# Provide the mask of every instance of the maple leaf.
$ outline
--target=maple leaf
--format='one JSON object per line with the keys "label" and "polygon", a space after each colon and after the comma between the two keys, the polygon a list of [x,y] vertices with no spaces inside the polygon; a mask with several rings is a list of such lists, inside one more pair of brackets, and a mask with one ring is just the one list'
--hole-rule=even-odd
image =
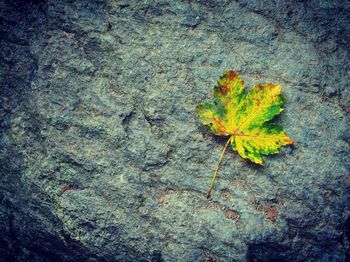
{"label": "maple leaf", "polygon": [[227,70],[219,80],[214,89],[213,97],[214,103],[207,102],[196,107],[196,111],[200,119],[201,123],[209,127],[214,134],[220,136],[229,136],[220,158],[209,189],[208,198],[209,198],[218,170],[227,147],[231,143],[232,149],[236,151],[243,157],[257,164],[263,165],[262,155],[276,154],[282,146],[292,144],[294,140],[290,139],[280,125],[267,123],[282,111],[283,99],[281,95],[281,86],[277,84],[256,84],[247,94],[245,91],[244,81],[242,81],[238,73],[232,70]]}

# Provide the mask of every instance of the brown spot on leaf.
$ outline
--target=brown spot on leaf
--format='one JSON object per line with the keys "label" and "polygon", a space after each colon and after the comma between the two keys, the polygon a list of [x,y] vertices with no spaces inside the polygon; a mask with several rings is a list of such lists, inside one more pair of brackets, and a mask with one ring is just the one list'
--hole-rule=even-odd
{"label": "brown spot on leaf", "polygon": [[255,97],[254,102],[258,107],[261,103],[260,99],[256,98]]}
{"label": "brown spot on leaf", "polygon": [[228,89],[227,84],[222,84],[224,85],[220,85],[218,89],[218,92],[222,95],[224,95],[228,93],[229,91],[229,87]]}
{"label": "brown spot on leaf", "polygon": [[227,77],[230,81],[231,80],[235,79],[238,75],[235,71],[230,70],[229,72],[228,70]]}
{"label": "brown spot on leaf", "polygon": [[282,141],[286,144],[294,144],[294,140],[293,140],[288,137],[287,137]]}
{"label": "brown spot on leaf", "polygon": [[264,89],[264,86],[261,84],[257,84],[256,87],[259,91],[260,90]]}

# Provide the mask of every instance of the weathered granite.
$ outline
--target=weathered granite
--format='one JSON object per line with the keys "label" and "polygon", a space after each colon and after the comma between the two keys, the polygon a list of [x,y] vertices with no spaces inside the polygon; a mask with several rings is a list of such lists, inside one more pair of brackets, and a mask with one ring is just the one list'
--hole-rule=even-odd
{"label": "weathered granite", "polygon": [[[349,64],[350,7],[342,1],[214,1],[60,1],[0,1],[0,90],[1,94],[0,187],[0,260],[17,261],[207,261],[331,261],[344,261],[349,258],[349,189],[350,185]],[[278,118],[296,144],[283,149],[279,155],[266,157],[264,168],[252,165],[230,150],[224,158],[211,200],[206,200],[206,191],[225,139],[217,138],[200,125],[194,111],[195,105],[210,98],[212,89],[219,76],[230,67],[241,73],[248,86],[258,82],[282,83],[286,99],[285,112]]]}

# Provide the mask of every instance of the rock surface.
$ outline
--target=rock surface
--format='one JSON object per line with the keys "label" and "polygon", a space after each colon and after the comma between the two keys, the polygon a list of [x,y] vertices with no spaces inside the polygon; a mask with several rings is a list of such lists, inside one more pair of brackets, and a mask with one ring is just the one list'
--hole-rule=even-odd
{"label": "rock surface", "polygon": [[[344,261],[350,258],[349,249],[350,125],[349,60],[350,6],[342,1],[317,0],[311,1],[174,1],[165,0],[155,1],[2,1],[0,5],[0,93],[1,136],[0,145],[0,260],[16,261]],[[275,156],[266,157],[264,168],[252,165],[230,150],[224,158],[211,200],[206,200],[206,192],[225,139],[217,138],[200,125],[194,111],[195,105],[210,98],[212,89],[219,76],[229,67],[238,71],[249,87],[258,82],[281,83],[286,100],[285,110],[279,120],[296,143]]]}

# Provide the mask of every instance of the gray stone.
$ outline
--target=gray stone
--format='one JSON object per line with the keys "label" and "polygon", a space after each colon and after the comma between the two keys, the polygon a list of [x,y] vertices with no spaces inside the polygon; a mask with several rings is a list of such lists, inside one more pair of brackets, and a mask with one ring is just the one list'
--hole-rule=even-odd
{"label": "gray stone", "polygon": [[[0,152],[0,260],[9,261],[339,261],[349,260],[349,188],[350,184],[349,107],[349,7],[342,1],[166,1],[49,1],[0,1],[0,105],[1,127]],[[264,167],[254,166],[229,149],[224,157],[211,199],[206,200],[206,192],[225,140],[213,135],[199,123],[194,111],[195,105],[211,98],[212,89],[219,77],[230,67],[239,72],[249,88],[257,82],[281,83],[286,102],[284,113],[277,119],[296,143],[292,146],[283,148],[278,155],[265,157]]]}

